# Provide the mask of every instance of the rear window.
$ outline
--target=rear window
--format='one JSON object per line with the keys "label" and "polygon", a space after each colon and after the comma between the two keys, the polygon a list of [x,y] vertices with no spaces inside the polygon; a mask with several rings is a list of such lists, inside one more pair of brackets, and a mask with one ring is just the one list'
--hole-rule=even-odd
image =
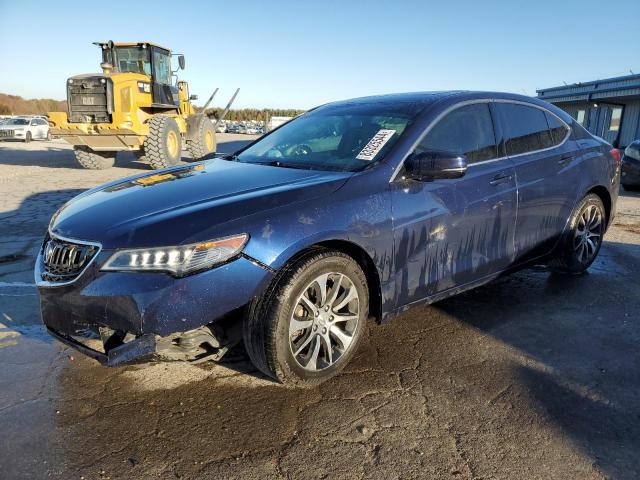
{"label": "rear window", "polygon": [[497,106],[501,116],[505,130],[507,155],[516,155],[552,147],[554,143],[547,121],[544,110],[519,104],[502,103],[498,103]]}
{"label": "rear window", "polygon": [[567,136],[568,130],[567,126],[563,123],[556,117],[548,112],[545,112],[549,129],[553,142],[553,146],[559,145],[565,138]]}

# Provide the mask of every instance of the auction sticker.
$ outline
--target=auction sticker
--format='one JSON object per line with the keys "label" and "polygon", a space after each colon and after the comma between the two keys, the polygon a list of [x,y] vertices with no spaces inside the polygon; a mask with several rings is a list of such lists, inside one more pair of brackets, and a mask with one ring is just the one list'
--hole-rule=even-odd
{"label": "auction sticker", "polygon": [[396,132],[395,130],[385,129],[381,129],[375,134],[367,144],[360,152],[355,159],[362,160],[372,161],[375,157],[389,140]]}

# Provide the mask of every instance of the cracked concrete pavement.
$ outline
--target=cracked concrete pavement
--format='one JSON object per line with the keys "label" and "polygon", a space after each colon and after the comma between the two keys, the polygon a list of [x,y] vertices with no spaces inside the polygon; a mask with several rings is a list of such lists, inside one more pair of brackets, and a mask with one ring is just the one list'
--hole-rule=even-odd
{"label": "cracked concrete pavement", "polygon": [[[590,273],[575,277],[554,276],[541,268],[524,271],[433,306],[416,308],[385,326],[370,325],[356,357],[343,374],[315,389],[294,390],[272,383],[254,371],[240,347],[231,352],[221,364],[193,365],[173,363],[107,369],[50,339],[41,327],[32,275],[33,258],[52,213],[71,196],[102,182],[143,171],[146,166],[124,156],[113,169],[96,172],[77,169],[69,148],[63,142],[0,143],[0,475],[6,479],[48,478],[243,478],[444,478],[461,479],[518,478],[635,479],[640,473],[640,195],[624,193],[619,202],[619,214]],[[221,135],[222,147],[232,151],[245,136]]]}

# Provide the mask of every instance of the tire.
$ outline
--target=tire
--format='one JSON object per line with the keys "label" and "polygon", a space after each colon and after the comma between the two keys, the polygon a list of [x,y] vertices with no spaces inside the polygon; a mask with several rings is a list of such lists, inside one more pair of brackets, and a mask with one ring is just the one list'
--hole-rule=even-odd
{"label": "tire", "polygon": [[[243,323],[243,336],[246,350],[252,362],[260,371],[282,383],[300,386],[314,386],[334,376],[347,364],[356,350],[368,317],[369,300],[366,276],[354,259],[340,252],[323,249],[316,249],[303,255],[284,268],[265,294],[249,304]],[[321,305],[318,277],[326,285],[325,306]],[[290,330],[294,312],[302,321],[296,325],[301,329]],[[357,294],[350,302],[346,296]],[[350,321],[337,320],[341,315]],[[338,295],[331,303],[334,292]],[[343,301],[349,302],[341,307]],[[336,283],[339,290],[334,290]],[[313,313],[309,305],[313,305]]]}
{"label": "tire", "polygon": [[145,138],[144,145],[145,156],[149,163],[153,169],[161,169],[177,165],[181,161],[182,139],[177,123],[174,118],[164,115],[155,115],[149,122],[149,135]]}
{"label": "tire", "polygon": [[26,132],[25,138],[24,142],[26,143],[30,143],[32,140],[32,136],[31,132]]}
{"label": "tire", "polygon": [[47,134],[45,138],[46,141],[51,141],[52,137],[51,139],[51,135],[48,131]]}
{"label": "tire", "polygon": [[550,263],[550,267],[559,273],[580,274],[587,270],[596,258],[601,247],[606,224],[606,214],[602,200],[597,194],[587,194],[575,209],[570,218],[568,228],[561,240],[557,257]]}
{"label": "tire", "polygon": [[187,148],[195,161],[199,160],[216,151],[216,134],[212,122],[204,115],[197,115],[192,124],[193,132],[189,141],[187,141]]}
{"label": "tire", "polygon": [[76,159],[83,168],[93,170],[103,170],[111,167],[114,165],[116,157],[116,152],[99,152],[93,151],[87,147],[81,146],[76,146],[74,149]]}

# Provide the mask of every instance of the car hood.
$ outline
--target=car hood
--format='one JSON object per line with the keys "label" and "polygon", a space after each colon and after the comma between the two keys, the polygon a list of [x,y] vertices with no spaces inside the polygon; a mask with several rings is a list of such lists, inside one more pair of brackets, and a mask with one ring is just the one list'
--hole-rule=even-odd
{"label": "car hood", "polygon": [[4,125],[0,125],[0,130],[13,130],[23,128],[28,128],[29,125],[16,125],[2,124]]}
{"label": "car hood", "polygon": [[104,248],[143,247],[189,243],[209,239],[212,231],[224,232],[223,226],[249,215],[294,203],[328,195],[343,185],[352,173],[303,170],[244,163],[216,159],[129,178],[97,187],[74,198],[59,210],[52,219],[49,230],[55,235],[82,240],[101,242]]}

